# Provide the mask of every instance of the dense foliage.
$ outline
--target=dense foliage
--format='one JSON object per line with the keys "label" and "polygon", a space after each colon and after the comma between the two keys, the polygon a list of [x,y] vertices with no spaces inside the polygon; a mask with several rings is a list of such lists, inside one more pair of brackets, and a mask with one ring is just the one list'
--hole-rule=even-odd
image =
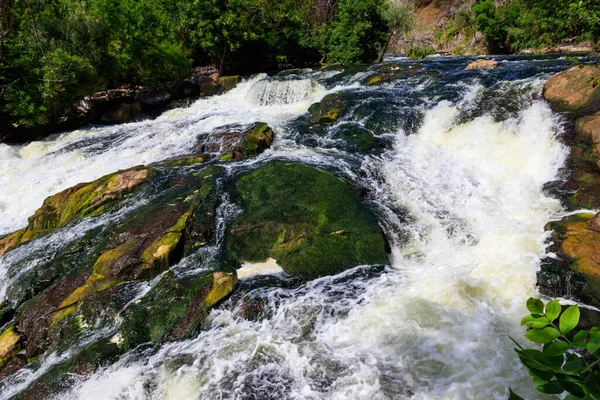
{"label": "dense foliage", "polygon": [[390,6],[387,0],[277,0],[63,0],[32,1],[27,0],[4,0],[0,5],[0,113],[21,125],[34,126],[56,121],[71,110],[73,102],[90,92],[127,85],[141,85],[151,88],[159,88],[167,82],[189,76],[192,66],[214,65],[220,72],[249,73],[274,68],[279,64],[306,65],[320,62],[365,63],[376,61],[389,36],[389,32],[399,28],[387,17]]}
{"label": "dense foliage", "polygon": [[524,49],[545,47],[553,45],[563,40],[575,39],[596,41],[600,39],[600,3],[596,0],[512,0],[497,8],[495,0],[485,0],[475,5],[472,10],[475,17],[475,23],[485,34],[490,51],[495,52],[509,52]]}
{"label": "dense foliage", "polygon": [[[580,312],[578,306],[574,305],[563,310],[557,299],[545,304],[539,299],[531,298],[527,302],[527,307],[531,314],[524,317],[521,324],[531,328],[524,336],[533,342],[543,346],[541,350],[524,348],[515,341],[517,347],[516,351],[522,363],[528,370],[538,391],[548,394],[562,394],[567,391],[566,400],[600,400],[600,327],[595,327],[590,330],[576,330],[580,317]],[[508,400],[523,400],[519,396],[512,392]]]}

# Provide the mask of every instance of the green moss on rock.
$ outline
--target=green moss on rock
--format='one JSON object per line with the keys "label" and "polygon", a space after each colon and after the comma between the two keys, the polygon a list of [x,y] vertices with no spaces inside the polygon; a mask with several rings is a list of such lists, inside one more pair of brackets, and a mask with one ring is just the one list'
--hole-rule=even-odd
{"label": "green moss on rock", "polygon": [[229,228],[227,240],[227,252],[231,260],[254,262],[261,262],[273,257],[285,271],[291,274],[312,277],[338,273],[346,269],[365,264],[386,264],[388,260],[384,236],[373,213],[367,209],[346,182],[329,173],[310,166],[296,163],[273,162],[239,179],[236,188],[241,197],[245,211]]}
{"label": "green moss on rock", "polygon": [[107,175],[93,182],[80,184],[65,190],[47,198],[42,206],[28,219],[28,227],[0,239],[0,255],[22,244],[47,234],[54,230],[65,226],[72,221],[79,218],[97,216],[106,211],[109,206],[119,199],[129,194],[143,183],[148,181],[155,173],[153,169],[140,166],[128,170],[120,171]]}
{"label": "green moss on rock", "polygon": [[235,273],[227,273],[219,272],[196,276],[177,277],[172,271],[163,276],[160,282],[146,295],[125,313],[122,331],[125,346],[129,348],[148,341],[158,344],[168,340],[176,340],[185,338],[198,333],[209,309],[229,294],[235,285],[237,279]]}
{"label": "green moss on rock", "polygon": [[315,122],[325,125],[333,125],[349,110],[349,100],[344,92],[339,92],[337,93],[329,94],[324,97],[319,104],[318,108],[313,104],[310,109],[312,115],[311,119]]}

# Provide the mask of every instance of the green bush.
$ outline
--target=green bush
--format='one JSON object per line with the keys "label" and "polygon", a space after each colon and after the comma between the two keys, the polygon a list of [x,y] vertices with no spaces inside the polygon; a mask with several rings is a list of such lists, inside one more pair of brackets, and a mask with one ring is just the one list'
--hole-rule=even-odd
{"label": "green bush", "polygon": [[431,47],[426,47],[428,46],[422,47],[416,46],[410,48],[407,54],[408,57],[412,59],[423,59],[430,55],[434,54],[435,50]]}
{"label": "green bush", "polygon": [[[538,391],[547,394],[559,394],[568,393],[564,400],[600,400],[600,327],[595,327],[590,330],[576,330],[581,315],[578,306],[574,305],[562,310],[558,300],[552,300],[545,305],[540,299],[530,298],[527,302],[527,307],[531,314],[526,316],[522,319],[521,324],[531,329],[524,335],[529,341],[543,346],[541,350],[533,349],[526,349],[513,340],[517,346],[516,351],[522,363],[528,370]],[[522,398],[512,392],[508,400],[517,400]]]}

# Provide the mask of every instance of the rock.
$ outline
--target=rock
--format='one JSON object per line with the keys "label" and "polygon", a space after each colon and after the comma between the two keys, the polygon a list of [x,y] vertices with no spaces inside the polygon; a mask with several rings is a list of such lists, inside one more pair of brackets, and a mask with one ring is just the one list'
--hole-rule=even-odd
{"label": "rock", "polygon": [[576,122],[576,138],[578,142],[582,142],[593,146],[593,151],[600,154],[600,112],[593,115],[586,116],[578,119]]}
{"label": "rock", "polygon": [[164,105],[170,102],[172,97],[171,93],[167,92],[161,92],[157,93],[147,93],[141,94],[136,98],[141,105],[145,105],[153,107]]}
{"label": "rock", "polygon": [[146,182],[156,173],[154,169],[143,167],[135,167],[131,169],[119,171],[105,176],[93,182],[79,184],[47,198],[41,208],[36,211],[28,220],[28,226],[18,231],[8,235],[0,239],[0,255],[22,244],[47,234],[54,230],[65,226],[72,221],[79,218],[98,216],[107,210],[117,200],[131,193],[142,184]]}
{"label": "rock", "polygon": [[466,70],[479,69],[486,69],[495,68],[499,65],[498,61],[493,60],[479,59],[469,64],[465,69]]}
{"label": "rock", "polygon": [[359,265],[370,264],[387,264],[386,241],[374,215],[365,207],[346,182],[327,172],[303,164],[280,162],[273,162],[239,179],[235,188],[242,200],[245,212],[234,221],[228,230],[226,241],[226,250],[229,260],[235,264],[246,262],[264,262],[269,258],[275,259],[280,267],[290,274],[310,278],[337,273]]}
{"label": "rock", "polygon": [[240,76],[222,76],[217,79],[218,80],[221,86],[220,91],[222,93],[230,90],[236,88],[240,81]]}
{"label": "rock", "polygon": [[582,66],[575,66],[565,71],[550,77],[544,85],[543,94],[544,98],[557,110],[563,112],[570,112],[576,115],[581,115],[592,114],[600,111],[600,66],[594,65],[586,65]]}
{"label": "rock", "polygon": [[217,79],[212,77],[200,77],[198,84],[200,88],[200,96],[210,96],[218,94],[221,88],[221,85]]}
{"label": "rock", "polygon": [[103,114],[101,118],[102,122],[110,124],[114,124],[135,121],[139,121],[146,118],[145,114],[143,114],[141,104],[138,102],[127,104],[122,104],[118,106]]}
{"label": "rock", "polygon": [[257,122],[249,126],[230,126],[220,131],[200,136],[195,150],[205,155],[205,159],[213,159],[218,158],[222,161],[240,160],[256,156],[260,154],[271,146],[274,136],[272,129],[265,123]]}
{"label": "rock", "polygon": [[180,340],[191,337],[199,332],[202,323],[210,308],[226,297],[231,292],[237,281],[235,272],[231,273],[218,272],[197,276],[178,277],[173,273],[169,271],[151,291],[125,313],[122,328],[122,332],[125,348],[132,348],[142,343],[149,342],[159,344],[167,340]]}
{"label": "rock", "polygon": [[590,229],[596,232],[600,232],[600,213],[597,213],[590,221],[589,225],[589,229]]}
{"label": "rock", "polygon": [[553,230],[554,251],[562,258],[570,270],[584,279],[585,283],[582,289],[572,295],[596,307],[600,305],[600,233],[596,229],[598,222],[596,217],[591,214],[577,214],[565,217],[559,221],[550,223],[548,228]]}
{"label": "rock", "polygon": [[345,93],[339,92],[331,94],[325,96],[318,105],[312,105],[309,109],[312,115],[312,120],[317,123],[325,125],[334,125],[339,119],[349,108],[349,101]]}
{"label": "rock", "polygon": [[[83,243],[66,251],[83,254],[71,263],[64,263],[63,254],[27,272],[34,278],[23,280],[33,285],[29,292],[30,299],[7,292],[7,301],[19,309],[11,323],[19,337],[17,341],[30,360],[50,351],[58,349],[65,351],[83,335],[90,335],[90,330],[113,326],[118,315],[123,321],[123,328],[116,345],[100,341],[98,346],[110,346],[109,354],[121,353],[129,345],[136,345],[151,339],[156,343],[183,338],[199,330],[209,309],[228,294],[235,287],[236,277],[234,272],[216,272],[209,275],[178,277],[168,272],[153,289],[132,306],[132,302],[139,292],[132,284],[152,279],[207,243],[215,244],[216,217],[219,198],[216,194],[215,184],[224,171],[221,167],[210,166],[196,172],[182,171],[165,172],[152,181],[159,195],[147,204],[133,210],[115,225],[106,229],[105,236],[88,244]],[[93,370],[97,365],[96,361],[84,364],[69,359],[70,367],[86,365]],[[49,269],[57,272],[51,276],[42,274]],[[2,354],[2,336],[0,340],[0,359],[5,358]],[[129,304],[132,308],[122,313]],[[92,349],[85,347],[84,352]]]}
{"label": "rock", "polygon": [[0,335],[0,368],[4,365],[12,355],[16,354],[19,350],[19,345],[21,336],[19,334],[13,327],[9,327],[3,331]]}

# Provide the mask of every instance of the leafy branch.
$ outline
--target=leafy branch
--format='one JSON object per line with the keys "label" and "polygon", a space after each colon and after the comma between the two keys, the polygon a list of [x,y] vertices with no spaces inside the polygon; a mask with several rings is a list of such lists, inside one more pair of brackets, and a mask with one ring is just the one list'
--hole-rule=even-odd
{"label": "leafy branch", "polygon": [[[527,307],[530,313],[522,319],[521,324],[531,329],[524,336],[532,342],[542,345],[542,350],[524,348],[511,337],[516,346],[515,350],[523,364],[528,370],[538,391],[547,394],[559,394],[568,393],[564,400],[600,400],[600,327],[595,327],[590,330],[583,330],[575,331],[580,319],[580,312],[577,305],[570,306],[563,311],[558,300],[552,300],[545,305],[540,299],[530,298],[527,302]],[[510,390],[509,400],[516,400],[523,399]]]}

